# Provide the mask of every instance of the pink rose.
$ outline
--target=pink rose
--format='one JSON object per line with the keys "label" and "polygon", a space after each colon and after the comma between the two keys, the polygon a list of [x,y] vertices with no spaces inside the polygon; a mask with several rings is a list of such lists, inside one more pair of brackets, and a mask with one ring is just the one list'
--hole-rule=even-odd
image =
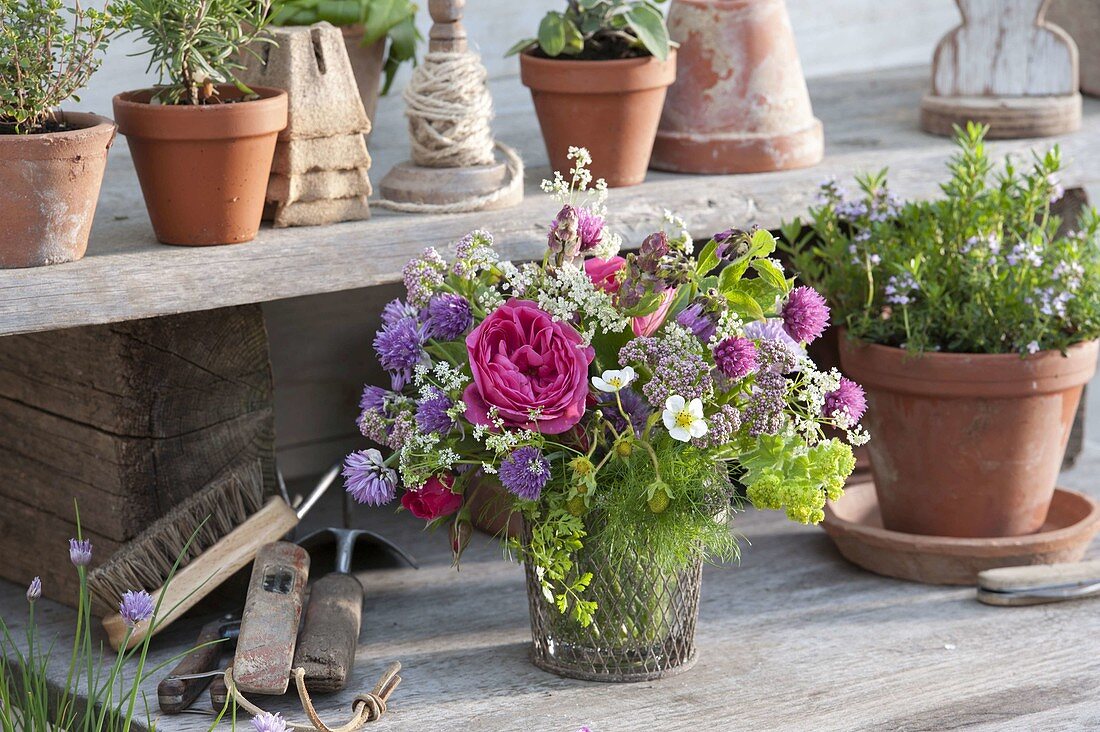
{"label": "pink rose", "polygon": [[433,477],[418,489],[404,493],[401,499],[401,504],[415,516],[426,521],[431,521],[455,513],[462,505],[463,497],[452,492],[451,488],[454,482],[454,478],[451,474],[440,477]]}
{"label": "pink rose", "polygon": [[617,276],[627,261],[623,257],[615,256],[607,260],[592,258],[585,260],[584,265],[585,272],[594,285],[599,289],[612,294],[617,293],[621,284]]}
{"label": "pink rose", "polygon": [[650,314],[633,318],[632,327],[636,336],[651,336],[661,327],[675,298],[676,289],[667,289],[662,295],[662,300],[656,311]]}
{"label": "pink rose", "polygon": [[584,414],[588,385],[588,368],[594,358],[594,348],[584,345],[577,331],[567,323],[555,321],[532,301],[512,299],[493,312],[467,336],[466,341],[473,380],[462,396],[467,407],[466,418],[474,424],[490,426],[489,410],[495,407],[505,426],[527,429],[548,434],[560,434],[575,426]]}

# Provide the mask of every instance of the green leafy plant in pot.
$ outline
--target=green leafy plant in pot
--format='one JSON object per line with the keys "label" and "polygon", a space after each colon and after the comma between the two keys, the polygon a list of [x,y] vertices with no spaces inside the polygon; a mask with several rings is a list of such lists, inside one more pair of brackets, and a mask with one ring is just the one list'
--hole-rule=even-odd
{"label": "green leafy plant in pot", "polygon": [[1085,210],[1067,235],[1058,233],[1062,223],[1050,207],[1063,193],[1057,178],[1061,162],[1057,148],[1023,166],[1011,158],[996,172],[984,145],[984,128],[973,125],[957,132],[957,148],[940,200],[902,203],[889,194],[885,173],[859,178],[860,192],[851,198],[834,181],[823,185],[819,205],[811,209],[808,234],[798,219],[784,229],[796,270],[831,298],[835,320],[848,331],[840,340],[842,369],[867,389],[871,463],[884,526],[907,533],[962,537],[1018,536],[1039,530],[1045,521],[1082,389],[1095,372],[1100,321],[1100,218],[1094,209]]}
{"label": "green leafy plant in pot", "polygon": [[270,0],[130,0],[128,27],[146,41],[150,69],[156,69],[161,83],[152,88],[118,94],[113,101],[115,117],[127,139],[157,239],[167,244],[200,245],[237,243],[252,240],[258,231],[277,135],[287,124],[287,99],[285,91],[262,88],[251,89],[235,79],[233,71],[240,68],[240,55],[250,42],[261,39],[270,8]]}
{"label": "green leafy plant in pot", "polygon": [[549,12],[540,23],[537,38],[520,40],[508,53],[520,55],[521,79],[531,91],[552,169],[569,170],[568,153],[571,146],[588,148],[595,162],[591,173],[612,187],[634,185],[644,181],[667,91],[676,76],[676,52],[660,9],[650,0],[569,0],[564,11]]}
{"label": "green leafy plant in pot", "polygon": [[60,111],[59,107],[83,87],[98,67],[111,35],[117,30],[118,8],[112,1],[101,11],[76,5],[67,6],[59,0],[6,0],[0,7],[0,206],[4,221],[0,231],[0,267],[9,268],[55,264],[80,259],[86,250],[108,154],[116,129],[112,121],[94,114]]}
{"label": "green leafy plant in pot", "polygon": [[415,62],[416,50],[421,38],[415,24],[417,5],[409,0],[275,0],[272,9],[271,24],[280,26],[309,25],[319,22],[328,22],[342,29],[348,54],[353,68],[363,104],[369,119],[374,120],[379,95],[380,79],[384,73],[385,82],[380,93],[387,94],[402,63]]}

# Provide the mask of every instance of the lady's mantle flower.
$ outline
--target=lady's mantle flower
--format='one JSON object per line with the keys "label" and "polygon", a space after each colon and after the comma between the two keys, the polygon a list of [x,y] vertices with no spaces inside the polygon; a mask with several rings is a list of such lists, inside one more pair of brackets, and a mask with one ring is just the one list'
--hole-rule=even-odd
{"label": "lady's mantle flower", "polygon": [[825,394],[825,402],[822,410],[825,417],[836,419],[841,425],[846,427],[856,425],[865,412],[867,405],[864,390],[860,385],[845,377],[841,377],[838,389]]}
{"label": "lady's mantle flower", "polygon": [[688,402],[680,395],[671,395],[666,401],[662,419],[672,438],[686,443],[693,438],[701,438],[708,432],[708,426],[704,419],[702,400],[697,398]]}
{"label": "lady's mantle flower", "polygon": [[602,376],[592,376],[592,383],[598,390],[609,393],[617,392],[631,383],[636,376],[635,370],[631,366],[627,366],[620,370],[607,370],[603,372]]}
{"label": "lady's mantle flower", "polygon": [[154,612],[155,606],[154,600],[148,592],[142,591],[128,591],[124,593],[120,604],[120,613],[128,626],[133,627],[151,618]]}
{"label": "lady's mantle flower", "polygon": [[791,292],[781,311],[784,330],[798,343],[809,343],[821,336],[828,324],[830,311],[823,296],[810,287],[800,286]]}
{"label": "lady's mantle flower", "polygon": [[253,718],[252,723],[253,732],[289,732],[290,728],[280,714],[274,714],[265,712]]}
{"label": "lady's mantle flower", "polygon": [[432,298],[427,309],[427,336],[434,339],[447,341],[457,339],[466,332],[472,323],[473,317],[470,303],[466,298],[460,295],[449,293],[443,293]]}
{"label": "lady's mantle flower", "polygon": [[395,498],[398,479],[395,471],[385,465],[381,453],[374,448],[352,453],[346,458],[342,473],[345,479],[346,490],[358,503],[379,506],[389,503]]}
{"label": "lady's mantle flower", "polygon": [[79,540],[74,538],[69,540],[69,549],[70,559],[73,565],[79,567],[85,567],[89,565],[92,558],[93,548],[90,540]]}
{"label": "lady's mantle flower", "polygon": [[40,577],[36,576],[32,580],[27,589],[26,596],[28,602],[33,603],[41,597],[42,593],[42,583]]}
{"label": "lady's mantle flower", "polygon": [[752,340],[742,337],[732,337],[719,342],[714,351],[715,362],[723,374],[729,378],[735,380],[743,378],[757,369],[758,365],[756,346]]}
{"label": "lady's mantle flower", "polygon": [[441,435],[447,434],[455,426],[455,421],[449,412],[454,406],[454,402],[441,390],[432,386],[427,396],[418,403],[415,416],[417,425],[424,433],[437,433]]}
{"label": "lady's mantle flower", "polygon": [[414,367],[421,362],[424,356],[422,347],[425,339],[425,328],[419,325],[414,318],[403,318],[392,325],[384,326],[377,334],[373,344],[383,368],[391,374],[392,385],[395,390],[403,389],[411,379]]}
{"label": "lady's mantle flower", "polygon": [[499,478],[506,489],[523,500],[537,500],[550,477],[550,465],[538,448],[531,446],[523,446],[512,452],[502,463],[499,470]]}

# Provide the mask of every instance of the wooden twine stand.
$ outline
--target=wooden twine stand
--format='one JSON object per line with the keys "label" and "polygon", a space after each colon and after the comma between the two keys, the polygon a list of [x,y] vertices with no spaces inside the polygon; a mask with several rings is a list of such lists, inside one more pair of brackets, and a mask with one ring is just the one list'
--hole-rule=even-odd
{"label": "wooden twine stand", "polygon": [[[511,150],[498,144],[510,161],[463,167],[431,167],[419,165],[410,160],[402,162],[389,171],[380,184],[380,191],[385,200],[377,202],[382,206],[402,211],[427,213],[499,209],[518,204],[523,198],[522,184],[515,185],[514,176],[522,177],[522,164]],[[429,35],[429,53],[464,53],[468,51],[467,33],[461,21],[466,0],[430,0],[429,8],[433,23]],[[472,202],[468,208],[463,209],[466,202]],[[387,206],[388,201],[398,205]]]}
{"label": "wooden twine stand", "polygon": [[954,126],[973,121],[989,125],[989,139],[1008,139],[1059,135],[1076,130],[1081,126],[1082,99],[1078,89],[1078,50],[1072,38],[1061,28],[1048,22],[1045,16],[1050,0],[956,0],[964,21],[940,40],[933,59],[932,91],[921,102],[921,128],[930,133],[951,136]]}

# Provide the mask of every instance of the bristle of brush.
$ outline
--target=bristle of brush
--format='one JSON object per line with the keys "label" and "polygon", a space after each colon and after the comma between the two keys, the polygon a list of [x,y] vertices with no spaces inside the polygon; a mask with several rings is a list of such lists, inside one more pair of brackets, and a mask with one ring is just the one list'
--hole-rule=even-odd
{"label": "bristle of brush", "polygon": [[178,557],[181,568],[208,549],[259,510],[264,504],[264,490],[261,464],[257,461],[220,476],[164,515],[88,575],[89,592],[98,611],[102,613],[115,612],[124,593],[131,590],[155,591],[165,584]]}

